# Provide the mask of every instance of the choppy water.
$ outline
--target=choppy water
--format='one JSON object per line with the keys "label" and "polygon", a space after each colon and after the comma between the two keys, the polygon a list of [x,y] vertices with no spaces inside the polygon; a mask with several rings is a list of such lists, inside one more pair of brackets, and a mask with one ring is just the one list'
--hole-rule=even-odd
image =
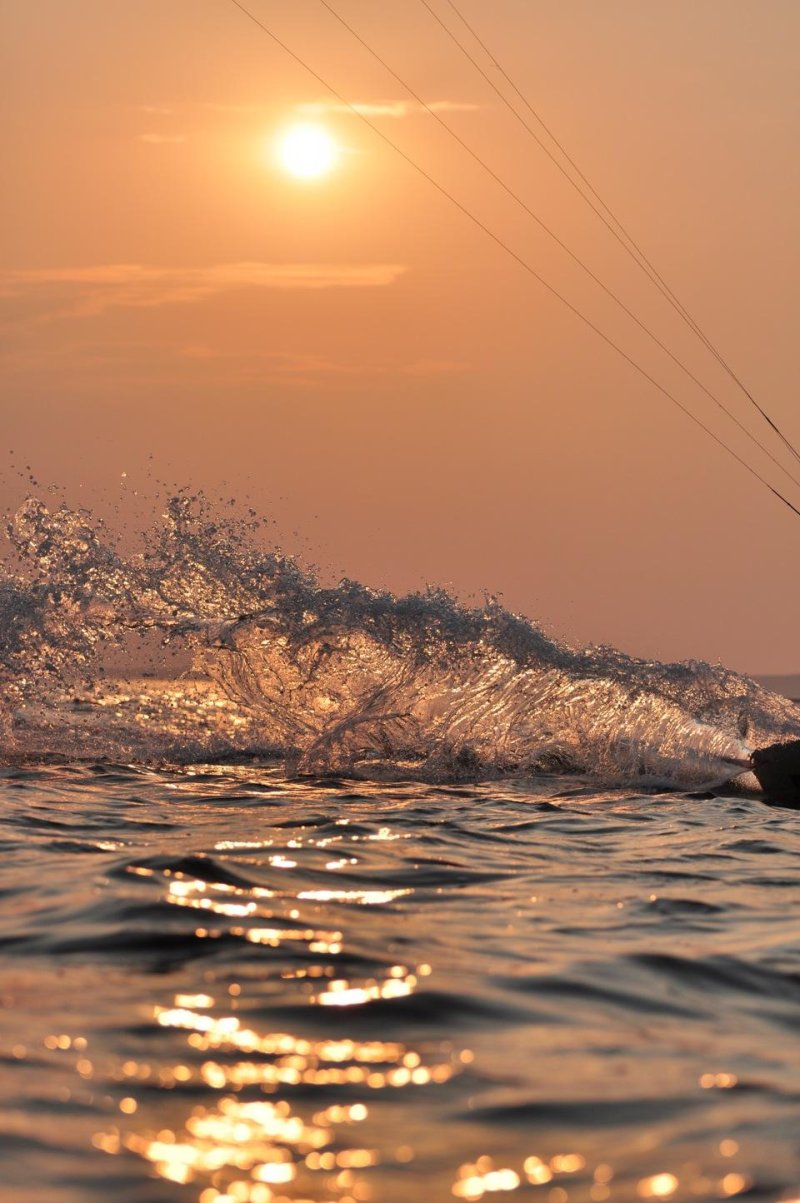
{"label": "choppy water", "polygon": [[288,780],[278,768],[200,767],[171,771],[104,764],[6,767],[0,781],[1,1143],[5,1197],[26,1203],[314,1200],[529,1199],[555,1203],[645,1198],[793,1197],[800,1187],[800,924],[797,916],[800,846],[796,815],[747,798],[604,792],[566,777],[468,786]]}
{"label": "choppy water", "polygon": [[[263,542],[260,523],[214,519],[200,499],[170,499],[161,522],[132,553],[89,514],[29,500],[8,524],[13,555],[0,570],[0,1190],[16,1203],[302,1203],[390,1203],[507,1197],[555,1203],[656,1198],[796,1197],[800,1192],[800,943],[797,815],[742,794],[702,792],[743,771],[752,747],[800,735],[800,709],[719,665],[642,662],[607,648],[572,649],[492,602],[470,610],[437,589],[401,599],[346,580],[331,588]],[[156,676],[127,681],[108,670],[146,650]]]}
{"label": "choppy water", "polygon": [[[9,760],[86,756],[145,762],[211,760],[243,752],[279,751],[293,772],[454,780],[517,776],[554,769],[588,772],[596,781],[699,785],[741,773],[754,746],[800,735],[800,708],[722,666],[636,660],[608,647],[574,649],[548,636],[537,624],[489,601],[481,608],[466,608],[440,589],[399,598],[348,580],[327,588],[293,560],[264,546],[258,520],[219,520],[200,499],[181,496],[168,500],[161,524],[145,534],[142,550],[132,555],[90,514],[29,499],[7,525],[15,562],[0,571],[0,754]],[[198,684],[151,691],[100,687],[104,652],[156,636],[191,659]]]}

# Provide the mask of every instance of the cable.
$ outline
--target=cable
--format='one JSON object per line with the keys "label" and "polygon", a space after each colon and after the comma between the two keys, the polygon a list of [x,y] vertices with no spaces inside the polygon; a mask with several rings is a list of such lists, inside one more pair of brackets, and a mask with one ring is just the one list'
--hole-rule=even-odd
{"label": "cable", "polygon": [[439,16],[427,0],[421,0],[422,4],[447,35],[467,58],[517,119],[634,261],[702,342],[756,410],[795,458],[800,463],[800,452],[753,395],[666,282],[629,231],[599,194],[563,145],[498,60],[477,31],[468,21],[454,0],[446,0],[450,7],[558,149],[621,232],[622,237],[566,170],[468,50]]}
{"label": "cable", "polygon": [[338,101],[356,116],[433,187],[555,297],[652,385],[678,408],[800,519],[800,510],[751,465],[729,446],[600,328],[565,297],[477,216],[455,197],[425,169],[395,143],[355,105],[349,101],[239,0],[229,1],[308,73]]}
{"label": "cable", "polygon": [[800,488],[800,481],[780,461],[748,428],[625,303],[538,215],[457,132],[358,32],[337,10],[329,0],[318,0],[334,18],[411,96],[534,221],[589,277],[684,373],[772,462],[796,487]]}
{"label": "cable", "polygon": [[[446,1],[499,72],[523,102],[539,124],[618,228],[614,228],[585,195],[563,166],[525,121],[503,93],[447,25],[441,19],[431,5],[422,0],[424,7],[475,68],[545,153],[565,178],[592,209],[626,251],[672,303],[679,306],[682,314],[691,321],[689,316],[630,234],[595,189],[555,135],[496,58],[486,43],[452,0]],[[621,234],[630,245],[624,244]]]}
{"label": "cable", "polygon": [[[568,173],[563,165],[514,106],[466,47],[446,24],[427,0],[420,0],[424,7],[449,38],[464,55],[567,181],[588,205],[626,252],[663,294],[670,303],[680,305],[677,299],[671,299],[667,286],[659,281],[658,274],[646,262],[642,253],[631,249],[633,241],[605,204],[600,200],[622,233],[620,234]],[[501,68],[484,42],[455,6],[451,6],[493,63],[510,82],[515,91],[520,91]],[[522,97],[536,118],[571,164],[572,161],[529,103]],[[629,239],[630,247],[623,239]],[[582,175],[576,166],[575,171]]]}

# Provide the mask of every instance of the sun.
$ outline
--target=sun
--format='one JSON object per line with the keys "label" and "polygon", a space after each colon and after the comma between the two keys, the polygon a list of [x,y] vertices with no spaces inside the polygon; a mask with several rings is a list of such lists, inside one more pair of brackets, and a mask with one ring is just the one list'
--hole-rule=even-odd
{"label": "sun", "polygon": [[278,143],[278,159],[282,167],[292,175],[301,179],[312,179],[325,175],[335,166],[338,155],[338,149],[335,141],[323,126],[312,124],[299,124],[291,127],[283,134]]}

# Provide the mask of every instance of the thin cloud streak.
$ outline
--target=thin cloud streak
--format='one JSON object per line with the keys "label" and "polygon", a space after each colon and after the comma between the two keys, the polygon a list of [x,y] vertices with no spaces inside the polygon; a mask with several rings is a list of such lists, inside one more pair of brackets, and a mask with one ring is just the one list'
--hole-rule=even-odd
{"label": "thin cloud streak", "polygon": [[19,302],[23,320],[41,321],[59,317],[79,317],[94,316],[116,308],[152,308],[170,305],[195,304],[226,293],[246,289],[311,290],[387,287],[396,282],[408,269],[401,264],[287,264],[256,262],[237,262],[192,268],[156,267],[133,264],[116,264],[82,267],[0,271],[0,298],[8,302]]}
{"label": "thin cloud streak", "polygon": [[[304,116],[321,117],[331,114],[353,114],[353,110],[364,116],[395,119],[424,114],[427,107],[413,100],[356,101],[351,105],[334,100],[321,99],[316,101],[302,102],[293,106],[294,112]],[[148,116],[173,116],[200,108],[213,113],[236,116],[266,115],[275,107],[263,104],[225,103],[207,101],[199,105],[186,105],[175,107],[152,105],[137,105],[138,112]],[[477,103],[439,98],[428,103],[427,108],[438,113],[468,113],[480,111],[483,106]]]}
{"label": "thin cloud streak", "polygon": [[425,106],[414,101],[403,100],[380,102],[355,102],[351,105],[333,101],[306,102],[295,106],[295,111],[302,115],[320,117],[331,114],[348,114],[353,115],[354,111],[360,115],[369,117],[398,119],[416,115],[424,114],[429,110],[437,113],[450,112],[476,112],[482,107],[473,103],[444,100],[432,101]]}
{"label": "thin cloud streak", "polygon": [[469,362],[447,359],[424,359],[341,357],[292,350],[256,349],[248,345],[236,347],[170,341],[124,340],[80,341],[69,335],[66,341],[54,340],[42,356],[41,345],[18,345],[4,352],[0,345],[0,362],[10,384],[16,389],[27,387],[36,395],[48,394],[56,384],[60,396],[106,397],[111,389],[114,395],[137,395],[138,390],[168,387],[191,391],[200,388],[244,390],[240,395],[249,395],[269,381],[296,389],[329,389],[344,385],[358,393],[382,379],[422,379],[461,375],[473,370]]}
{"label": "thin cloud streak", "polygon": [[446,359],[419,359],[406,362],[393,360],[347,360],[328,357],[268,350],[260,352],[218,349],[201,344],[182,346],[176,350],[176,356],[186,360],[225,363],[226,375],[230,373],[230,364],[238,364],[242,374],[261,376],[266,372],[271,375],[332,376],[361,377],[394,376],[433,377],[463,373],[470,370],[470,363]]}
{"label": "thin cloud streak", "polygon": [[187,142],[187,136],[178,134],[172,135],[166,135],[155,133],[140,133],[136,135],[136,140],[146,144],[161,145],[173,145]]}

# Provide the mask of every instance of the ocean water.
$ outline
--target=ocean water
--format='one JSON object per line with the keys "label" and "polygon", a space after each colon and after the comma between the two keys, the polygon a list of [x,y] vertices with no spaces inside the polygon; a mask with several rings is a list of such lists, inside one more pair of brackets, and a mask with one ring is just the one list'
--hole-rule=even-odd
{"label": "ocean water", "polygon": [[254,1200],[536,1199],[556,1203],[642,1198],[796,1197],[800,1182],[800,933],[797,916],[800,847],[796,815],[752,799],[606,791],[566,777],[466,786],[289,779],[277,768],[200,766],[174,770],[87,763],[6,768],[0,782],[2,1176],[8,1200],[50,1203]]}
{"label": "ocean water", "polygon": [[[493,603],[468,610],[438,590],[400,599],[347,581],[330,588],[264,542],[257,520],[220,522],[196,499],[176,498],[137,552],[126,551],[88,514],[29,501],[9,524],[15,558],[0,574],[0,1196],[24,1203],[173,1203],[312,1203],[502,1198],[560,1203],[637,1199],[797,1198],[800,1193],[800,845],[797,812],[767,805],[744,770],[751,747],[800,735],[800,711],[790,702],[719,666],[636,661],[608,648],[571,649]],[[145,648],[160,676],[126,677],[108,666]]]}

